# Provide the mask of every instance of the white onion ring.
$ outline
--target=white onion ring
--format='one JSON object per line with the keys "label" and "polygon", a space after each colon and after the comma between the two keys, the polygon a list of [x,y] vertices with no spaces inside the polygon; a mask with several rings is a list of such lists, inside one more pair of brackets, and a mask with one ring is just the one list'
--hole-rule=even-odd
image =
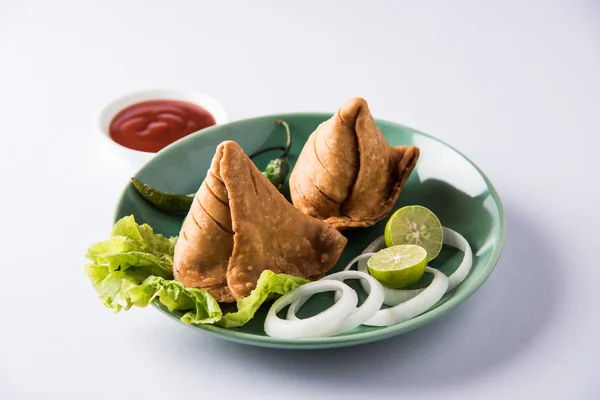
{"label": "white onion ring", "polygon": [[[383,235],[374,241],[361,254],[350,261],[344,271],[324,277],[322,280],[306,284],[283,296],[273,304],[265,321],[265,332],[270,336],[284,338],[303,338],[332,336],[346,332],[360,325],[385,326],[401,323],[411,319],[430,309],[449,291],[455,288],[464,281],[472,266],[473,256],[471,247],[463,236],[449,228],[443,227],[444,235],[444,244],[455,247],[464,252],[463,259],[455,272],[448,277],[436,268],[426,267],[426,272],[433,274],[434,278],[427,288],[421,289],[397,290],[384,287],[367,273],[367,260],[380,250],[386,247]],[[299,320],[294,313],[314,294],[325,291],[335,291],[335,304],[328,309],[312,317]],[[363,289],[370,295],[360,307],[356,307],[358,300],[356,292],[342,281],[348,279],[359,279]],[[289,304],[287,320],[280,319],[276,314]],[[357,261],[359,271],[348,271]],[[393,306],[386,309],[379,309],[382,303]]]}
{"label": "white onion ring", "polygon": [[449,228],[443,227],[444,239],[444,244],[454,247],[464,252],[464,257],[457,269],[448,277],[449,283],[448,291],[452,290],[462,283],[469,273],[473,262],[473,256],[471,247],[465,238],[457,232]]}
{"label": "white onion ring", "polygon": [[[334,280],[321,280],[305,284],[286,294],[279,298],[271,307],[266,318],[264,326],[265,333],[271,337],[286,338],[300,338],[323,337],[328,336],[329,332],[334,331],[345,317],[355,311],[358,300],[357,293],[349,286],[341,282]],[[317,293],[329,291],[338,291],[342,290],[342,295],[339,301],[326,310],[314,316],[305,319],[291,320],[284,320],[278,317],[277,313],[287,306],[299,299],[310,296]]]}
{"label": "white onion ring", "polygon": [[[457,232],[447,227],[443,227],[444,236],[443,243],[456,248],[464,252],[463,260],[456,270],[448,277],[449,281],[449,286],[447,291],[450,291],[457,287],[467,276],[472,266],[473,258],[472,251],[470,246],[464,237]],[[394,289],[383,287],[385,296],[384,304],[394,306],[406,301],[416,296],[425,289]],[[358,271],[367,273],[367,264],[368,254],[372,254],[386,247],[385,243],[384,236],[380,236],[365,248],[362,254],[354,258],[345,268],[350,269],[354,262],[358,261]],[[363,284],[363,289],[368,292],[368,287]]]}
{"label": "white onion ring", "polygon": [[[347,316],[336,327],[330,331],[328,336],[332,336],[350,331],[367,321],[379,311],[383,303],[384,297],[383,287],[381,283],[367,273],[356,271],[342,271],[324,277],[322,280],[334,280],[342,282],[348,279],[358,279],[368,285],[370,290],[367,298],[360,307],[354,309],[354,311]],[[310,297],[304,297],[297,300],[290,305],[287,315],[287,320],[299,320],[296,316],[297,311]],[[338,302],[342,295],[339,291],[335,293],[335,302]]]}
{"label": "white onion ring", "polygon": [[[347,271],[350,270],[354,263],[355,263],[364,259],[368,259],[376,254],[376,252],[372,251],[366,251],[370,248],[379,240],[384,238],[381,236],[373,242],[359,255],[355,257],[347,264],[343,270],[343,271]],[[382,247],[377,246],[377,251],[380,250],[385,247],[385,242]],[[363,272],[365,271],[360,271]]]}
{"label": "white onion ring", "polygon": [[427,266],[426,271],[435,275],[429,286],[416,296],[402,303],[390,308],[380,310],[370,319],[364,323],[365,325],[376,326],[386,326],[393,325],[407,321],[421,314],[429,309],[439,301],[447,291],[449,281],[445,274],[438,270]]}

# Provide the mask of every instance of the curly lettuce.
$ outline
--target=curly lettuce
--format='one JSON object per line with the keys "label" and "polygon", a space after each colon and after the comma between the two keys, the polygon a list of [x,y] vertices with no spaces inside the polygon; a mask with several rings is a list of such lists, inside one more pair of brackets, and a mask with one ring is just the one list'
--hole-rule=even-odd
{"label": "curly lettuce", "polygon": [[288,274],[277,274],[268,270],[264,270],[261,275],[256,287],[249,296],[237,302],[238,311],[225,314],[217,323],[217,325],[228,328],[238,327],[242,326],[252,319],[257,311],[263,303],[276,297],[290,292],[301,285],[310,282],[306,279]]}
{"label": "curly lettuce", "polygon": [[189,324],[217,324],[223,327],[229,328],[242,326],[252,319],[257,311],[264,302],[289,292],[309,281],[303,278],[285,274],[279,274],[266,270],[261,274],[256,287],[248,297],[237,302],[237,312],[231,312],[224,315],[217,301],[204,289],[188,288],[173,278],[173,259],[176,237],[167,238],[157,233],[147,224],[138,225],[132,215],[121,219],[114,226],[109,239],[90,246],[86,255],[91,262],[85,266],[85,273],[105,306],[115,311],[128,310],[134,306],[143,308],[154,302],[162,304],[170,311],[180,313],[182,322]]}

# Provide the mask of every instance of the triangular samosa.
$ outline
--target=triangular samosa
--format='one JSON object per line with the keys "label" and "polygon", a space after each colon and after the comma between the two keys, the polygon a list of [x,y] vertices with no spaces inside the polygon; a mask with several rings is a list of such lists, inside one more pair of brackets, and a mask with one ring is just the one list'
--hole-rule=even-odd
{"label": "triangular samosa", "polygon": [[348,101],[328,120],[319,125],[306,142],[290,177],[290,187],[293,205],[306,214],[322,220],[338,230],[371,226],[388,215],[419,158],[419,149],[415,146],[390,146],[377,126],[370,112],[367,102],[361,98],[355,98]]}
{"label": "triangular samosa", "polygon": [[184,222],[175,248],[174,263],[174,274],[176,279],[188,287],[204,288],[220,302],[233,302],[249,295],[264,269],[310,278],[320,275],[330,270],[336,263],[348,240],[336,230],[319,220],[306,215],[295,208],[258,169],[236,142],[226,141],[219,145],[207,175],[195,197],[193,204]]}

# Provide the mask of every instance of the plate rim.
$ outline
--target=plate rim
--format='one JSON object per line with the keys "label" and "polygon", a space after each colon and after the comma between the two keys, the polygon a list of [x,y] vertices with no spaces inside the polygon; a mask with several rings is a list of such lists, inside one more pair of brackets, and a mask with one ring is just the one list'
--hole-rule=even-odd
{"label": "plate rim", "polygon": [[[455,152],[472,166],[482,177],[491,195],[498,207],[500,224],[499,228],[500,234],[497,244],[493,249],[490,260],[485,267],[490,269],[477,279],[463,292],[457,297],[452,297],[439,306],[400,324],[384,327],[371,331],[354,333],[350,332],[343,335],[323,338],[283,339],[257,335],[214,325],[185,324],[175,315],[154,302],[151,304],[161,312],[180,323],[194,329],[199,330],[228,341],[254,346],[287,349],[309,349],[330,348],[351,346],[373,342],[390,338],[419,328],[439,318],[465,302],[480,288],[494,271],[504,248],[506,233],[506,217],[504,207],[497,191],[490,179],[474,162],[453,146],[436,137],[408,126],[387,120],[374,118],[379,127],[381,123],[402,128],[424,136],[447,147]],[[136,177],[145,170],[152,161],[162,158],[164,154],[169,152],[178,147],[185,147],[189,141],[227,127],[254,121],[280,119],[307,116],[320,118],[324,121],[330,118],[335,113],[311,112],[300,112],[296,113],[288,113],[272,114],[232,121],[221,125],[206,128],[191,134],[167,146],[156,153],[154,157],[139,168],[133,176]],[[127,195],[129,180],[117,200],[113,215],[113,224],[119,220],[119,206]]]}

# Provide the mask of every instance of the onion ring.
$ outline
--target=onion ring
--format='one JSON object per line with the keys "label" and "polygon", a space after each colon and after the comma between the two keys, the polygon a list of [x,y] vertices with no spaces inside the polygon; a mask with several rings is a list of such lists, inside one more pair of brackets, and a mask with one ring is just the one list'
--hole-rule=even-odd
{"label": "onion ring", "polygon": [[[329,336],[329,333],[335,330],[342,320],[355,311],[358,301],[358,297],[355,291],[347,285],[341,282],[334,280],[321,280],[308,283],[301,286],[279,298],[271,307],[265,320],[264,329],[266,334],[272,337],[285,338],[308,338]],[[314,316],[305,319],[289,320],[284,320],[278,317],[277,313],[287,306],[299,299],[309,297],[314,294],[329,291],[338,291],[342,290],[342,295],[339,301],[326,310]]]}
{"label": "onion ring", "polygon": [[433,274],[434,278],[428,287],[424,289],[416,296],[402,303],[390,308],[380,310],[370,319],[364,323],[365,325],[376,326],[385,326],[394,325],[411,319],[419,315],[428,310],[440,300],[446,292],[449,284],[449,281],[445,274],[438,270],[427,266],[426,271]]}
{"label": "onion ring", "polygon": [[[325,277],[321,280],[334,280],[342,282],[348,279],[358,279],[366,283],[369,287],[368,297],[361,306],[357,308],[343,319],[339,324],[328,333],[328,336],[332,336],[350,331],[359,326],[375,315],[380,309],[383,303],[384,297],[383,287],[381,283],[367,273],[356,271],[342,271]],[[287,320],[297,320],[296,313],[299,308],[307,301],[309,297],[304,297],[297,300],[290,305],[287,315]],[[342,295],[339,291],[335,293],[335,302],[339,301]]]}
{"label": "onion ring", "polygon": [[[449,281],[449,286],[447,291],[450,291],[457,287],[467,276],[472,266],[473,259],[472,250],[466,239],[457,232],[447,227],[443,227],[444,237],[444,244],[457,248],[464,252],[463,260],[456,270],[448,277]],[[384,304],[394,306],[406,301],[420,294],[425,289],[392,289],[383,286],[385,297]],[[346,267],[346,269],[351,268],[352,264],[358,261],[358,266],[356,270],[367,273],[367,264],[368,254],[372,254],[386,247],[385,243],[384,236],[380,236],[365,248],[362,254],[354,258]],[[363,289],[368,292],[368,287],[363,284]]]}
{"label": "onion ring", "polygon": [[463,260],[456,270],[448,277],[449,283],[448,291],[452,290],[462,283],[470,271],[473,261],[472,249],[466,239],[459,233],[449,228],[443,227],[444,239],[444,244],[446,244],[456,248],[464,252]]}

